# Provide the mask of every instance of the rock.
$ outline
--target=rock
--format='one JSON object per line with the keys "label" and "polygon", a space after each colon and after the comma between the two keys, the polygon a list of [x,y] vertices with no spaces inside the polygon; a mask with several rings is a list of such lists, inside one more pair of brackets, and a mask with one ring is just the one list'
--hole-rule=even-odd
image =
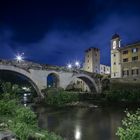
{"label": "rock", "polygon": [[10,131],[0,131],[0,140],[16,140],[16,138],[14,134]]}

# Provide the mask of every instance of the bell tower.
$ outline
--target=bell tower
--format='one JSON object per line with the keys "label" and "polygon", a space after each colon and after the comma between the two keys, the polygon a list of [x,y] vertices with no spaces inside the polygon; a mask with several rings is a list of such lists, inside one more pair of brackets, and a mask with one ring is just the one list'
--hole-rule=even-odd
{"label": "bell tower", "polygon": [[121,78],[122,74],[121,73],[121,60],[120,45],[120,36],[118,34],[114,34],[112,37],[111,42],[111,78]]}

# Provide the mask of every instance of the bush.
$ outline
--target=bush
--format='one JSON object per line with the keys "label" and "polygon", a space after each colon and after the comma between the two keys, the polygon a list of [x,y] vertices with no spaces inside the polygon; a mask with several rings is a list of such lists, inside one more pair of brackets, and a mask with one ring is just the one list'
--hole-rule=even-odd
{"label": "bush", "polygon": [[76,101],[80,100],[79,99],[79,95],[77,93],[65,91],[62,89],[53,89],[55,88],[47,90],[46,91],[46,97],[45,102],[50,105],[56,105],[60,106],[66,104],[66,103],[70,103]]}
{"label": "bush", "polygon": [[17,99],[19,98],[13,99],[15,97],[8,93],[5,93],[1,96],[4,98],[0,98],[0,130],[5,131],[5,130],[9,130],[13,132],[16,136],[17,137],[21,140],[27,140],[31,138],[32,138],[35,140],[62,140],[62,138],[52,133],[49,133],[46,131],[41,130],[38,126],[37,119],[37,117],[35,113],[29,108],[22,106]]}
{"label": "bush", "polygon": [[0,100],[0,115],[14,115],[15,113],[15,109],[17,108],[16,101],[14,100],[7,101],[3,100]]}
{"label": "bush", "polygon": [[126,113],[126,117],[122,122],[122,127],[119,127],[117,132],[116,135],[119,136],[120,140],[140,140],[140,110],[137,110],[135,114],[134,114],[127,112]]}
{"label": "bush", "polygon": [[10,82],[0,82],[0,86],[1,94],[0,93],[1,98],[4,98],[8,100],[18,98],[21,96],[21,92],[22,92],[18,85],[14,84],[13,86]]}
{"label": "bush", "polygon": [[139,89],[130,89],[132,90],[128,89],[124,89],[118,88],[120,89],[115,90],[117,89],[106,91],[106,99],[110,101],[123,101],[136,102],[140,102],[140,93]]}

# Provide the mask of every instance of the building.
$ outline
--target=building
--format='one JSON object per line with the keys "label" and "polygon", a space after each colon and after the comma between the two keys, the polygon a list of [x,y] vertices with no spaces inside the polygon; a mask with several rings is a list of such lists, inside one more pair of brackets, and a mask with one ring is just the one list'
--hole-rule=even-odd
{"label": "building", "polygon": [[131,79],[135,80],[140,79],[140,42],[135,43],[127,45],[123,47],[121,47],[121,43],[120,42],[121,40],[119,35],[116,34],[112,36],[111,43],[111,78],[124,78]]}
{"label": "building", "polygon": [[[85,52],[85,59],[84,64],[82,70],[93,73],[104,74],[102,75],[106,74],[108,74],[106,75],[110,74],[110,66],[108,66],[100,64],[100,50],[97,48],[92,48],[94,47],[87,49]],[[85,82],[80,79],[76,78],[78,79],[75,79],[71,84],[71,88],[81,91],[88,92],[90,92],[90,90],[88,86],[87,86]]]}
{"label": "building", "polygon": [[109,75],[110,73],[110,66],[105,65],[101,64],[100,65],[100,74],[104,74]]}
{"label": "building", "polygon": [[97,48],[92,48],[94,47],[87,49],[85,52],[85,60],[83,70],[90,72],[96,73],[100,73],[100,50]]}
{"label": "building", "polygon": [[73,81],[72,82],[69,89],[76,90],[74,91],[86,92],[90,92],[90,89],[86,83],[82,80],[78,78],[77,78]]}

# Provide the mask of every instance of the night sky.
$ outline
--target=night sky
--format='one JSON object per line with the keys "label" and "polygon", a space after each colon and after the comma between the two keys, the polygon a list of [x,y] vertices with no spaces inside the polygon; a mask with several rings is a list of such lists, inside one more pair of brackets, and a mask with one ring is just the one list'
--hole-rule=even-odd
{"label": "night sky", "polygon": [[78,60],[82,63],[84,59],[84,52],[87,48],[92,47],[96,47],[100,48],[101,52],[101,63],[110,65],[110,40],[113,34],[117,33],[121,36],[122,44],[127,44],[138,41],[140,40],[140,4],[139,0],[72,0],[27,0],[29,1],[21,0],[1,0],[0,3],[0,59],[9,59],[14,58],[17,53],[25,52],[25,59],[41,63],[44,63],[56,65],[65,65],[69,62],[74,62],[72,61]]}

